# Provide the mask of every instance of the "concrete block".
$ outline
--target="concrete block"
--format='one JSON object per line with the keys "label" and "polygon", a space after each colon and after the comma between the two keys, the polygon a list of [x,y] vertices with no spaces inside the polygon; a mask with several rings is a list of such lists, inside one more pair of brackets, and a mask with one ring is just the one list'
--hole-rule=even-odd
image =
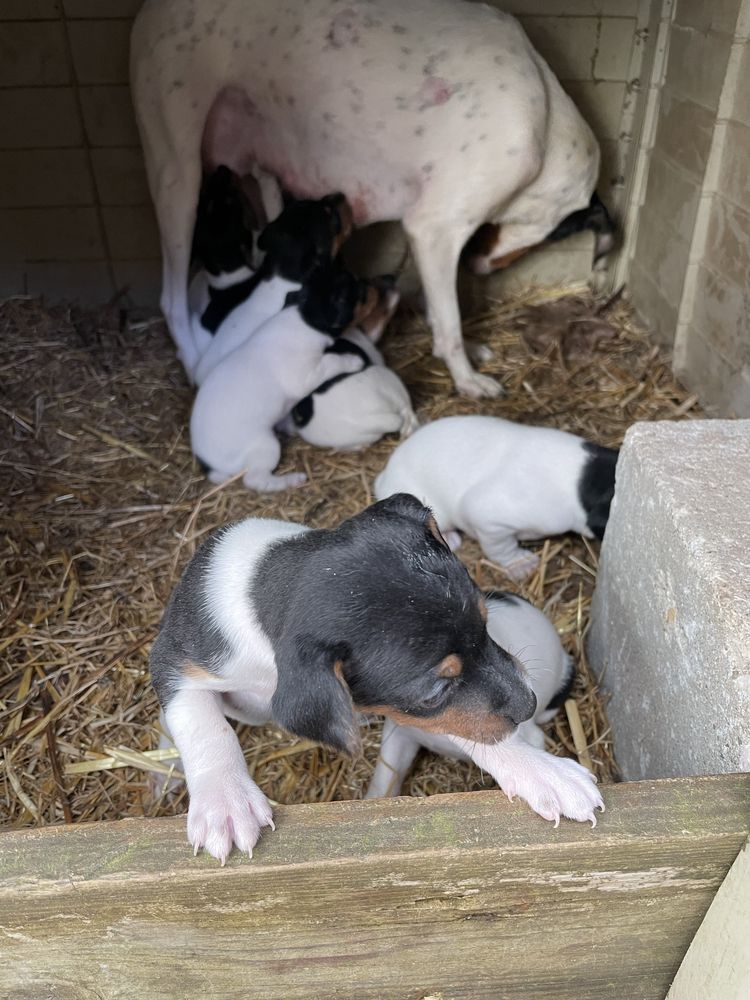
{"label": "concrete block", "polygon": [[160,243],[153,208],[148,204],[138,206],[103,206],[102,215],[110,254],[113,259],[132,260],[147,258],[160,258]]}
{"label": "concrete block", "polygon": [[77,147],[82,144],[83,134],[73,87],[33,87],[29,88],[11,88],[3,90],[0,102],[0,144],[6,149]]}
{"label": "concrete block", "polygon": [[750,211],[750,186],[748,182],[748,163],[750,163],[750,127],[735,121],[729,121],[726,126],[725,137],[722,150],[722,158],[719,170],[718,189],[722,195],[730,199],[745,210]]}
{"label": "concrete block", "polygon": [[750,418],[750,365],[728,360],[719,351],[716,344],[707,340],[703,332],[689,324],[682,333],[675,349],[674,368],[675,374],[686,387],[699,394],[702,402],[713,413],[720,416]]}
{"label": "concrete block", "polygon": [[626,86],[625,82],[599,81],[563,81],[563,87],[574,101],[599,141],[619,138],[623,106],[626,93]]}
{"label": "concrete block", "polygon": [[123,147],[140,145],[140,141],[128,86],[93,86],[80,88],[80,96],[86,132],[90,146]]}
{"label": "concrete block", "polygon": [[596,79],[615,80],[627,80],[632,48],[634,43],[637,22],[635,18],[603,18],[599,23],[599,34],[595,49],[593,75]]}
{"label": "concrete block", "polygon": [[143,0],[63,0],[63,6],[65,14],[68,19],[85,18],[121,18],[134,17],[142,5]]}
{"label": "concrete block", "polygon": [[694,177],[680,170],[657,149],[653,153],[650,163],[644,208],[643,222],[648,225],[653,213],[657,212],[663,219],[667,220],[675,231],[683,240],[690,242],[692,238],[701,191],[700,185]]}
{"label": "concrete block", "polygon": [[12,150],[0,151],[0,207],[31,207],[81,205],[93,203],[93,187],[86,155],[84,149],[56,149],[52,150]]}
{"label": "concrete block", "polygon": [[665,86],[662,95],[655,139],[655,147],[669,157],[684,170],[692,174],[699,182],[703,179],[710,150],[715,118],[714,113],[693,101],[681,97]]}
{"label": "concrete block", "polygon": [[744,43],[740,57],[740,64],[737,75],[738,83],[734,94],[732,110],[729,117],[750,127],[750,103],[747,99],[747,82],[750,78],[750,39]]}
{"label": "concrete block", "polygon": [[127,20],[75,20],[67,24],[77,81],[81,84],[119,84],[128,82],[129,41],[132,24]]}
{"label": "concrete block", "polygon": [[529,38],[536,49],[549,64],[555,74],[562,80],[591,80],[593,76],[593,64],[597,54],[598,23],[596,18],[563,16],[557,17],[522,16],[520,20]]}
{"label": "concrete block", "polygon": [[668,222],[668,218],[653,210],[647,201],[639,228],[635,252],[635,257],[659,288],[662,297],[677,311],[682,297],[685,274],[690,252],[690,242],[679,237]]}
{"label": "concrete block", "polygon": [[84,305],[100,305],[105,303],[113,296],[113,288],[106,263],[99,261],[77,261],[73,262],[40,262],[27,265],[26,271],[28,295],[43,295],[48,302],[77,302]]}
{"label": "concrete block", "polygon": [[92,161],[99,200],[102,205],[142,205],[150,203],[150,199],[142,151],[139,147],[110,147],[92,149]]}
{"label": "concrete block", "polygon": [[0,0],[0,21],[20,20],[24,21],[44,19],[55,19],[59,16],[61,8],[60,0]]}
{"label": "concrete block", "polygon": [[661,290],[654,281],[652,272],[636,257],[631,263],[628,284],[628,296],[634,307],[658,343],[669,348],[674,341],[678,315],[678,307],[665,299]]}
{"label": "concrete block", "polygon": [[0,87],[54,85],[66,84],[70,81],[63,22],[59,21],[40,21],[15,21],[3,25],[0,65]]}
{"label": "concrete block", "polygon": [[704,260],[711,268],[736,284],[750,287],[750,212],[745,211],[720,196],[714,196],[711,201]]}
{"label": "concrete block", "polygon": [[690,321],[702,334],[727,360],[733,361],[738,365],[750,363],[750,291],[747,285],[738,284],[702,265],[698,269],[696,277],[696,293]]}
{"label": "concrete block", "polygon": [[704,0],[678,0],[675,10],[675,23],[685,27],[693,28],[705,34],[712,30],[732,35],[734,31],[740,6],[742,0],[713,0],[709,3]]}
{"label": "concrete block", "polygon": [[113,265],[116,290],[127,289],[125,302],[134,306],[158,309],[161,290],[161,264],[159,259],[151,260],[114,261]]}
{"label": "concrete block", "polygon": [[747,471],[750,467],[750,421],[663,422],[634,424],[627,433],[618,464],[616,493],[602,548],[588,647],[591,663],[611,695],[608,710],[617,758],[627,780],[750,770],[750,507]]}
{"label": "concrete block", "polygon": [[96,209],[92,207],[4,209],[0,210],[0,261],[16,265],[23,261],[54,261],[101,260],[104,255]]}
{"label": "concrete block", "polygon": [[712,111],[716,112],[725,77],[732,37],[713,33],[703,34],[692,29],[673,25],[670,35],[670,43],[665,85],[674,92]]}

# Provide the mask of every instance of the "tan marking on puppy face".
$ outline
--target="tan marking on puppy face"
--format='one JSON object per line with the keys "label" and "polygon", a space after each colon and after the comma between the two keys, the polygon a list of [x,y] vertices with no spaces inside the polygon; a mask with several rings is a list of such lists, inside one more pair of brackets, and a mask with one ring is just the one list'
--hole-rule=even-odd
{"label": "tan marking on puppy face", "polygon": [[484,597],[480,594],[478,598],[478,603],[479,611],[483,621],[486,623],[488,618],[488,611],[486,603]]}
{"label": "tan marking on puppy face", "polygon": [[449,549],[449,547],[447,543],[439,529],[435,516],[431,514],[427,518],[425,524],[429,531],[433,536],[439,542],[444,546]]}
{"label": "tan marking on puppy face", "polygon": [[382,330],[391,318],[397,307],[400,296],[391,289],[376,288],[374,285],[372,289],[375,293],[375,303],[369,314],[360,321],[360,329],[368,336],[377,330]]}
{"label": "tan marking on puppy face", "polygon": [[339,232],[334,238],[332,246],[332,257],[335,258],[343,245],[350,238],[353,228],[353,214],[352,209],[345,197],[343,197],[335,209],[339,217]]}
{"label": "tan marking on puppy face", "polygon": [[181,668],[183,676],[187,679],[194,681],[215,683],[217,679],[217,675],[210,672],[204,668],[192,661],[185,661]]}
{"label": "tan marking on puppy face", "polygon": [[484,712],[474,712],[451,706],[441,713],[428,717],[419,716],[406,713],[387,705],[375,705],[373,706],[356,706],[358,711],[384,715],[400,725],[411,726],[429,732],[445,735],[452,735],[482,743],[498,742],[511,734],[516,728],[514,723],[509,718]]}
{"label": "tan marking on puppy face", "polygon": [[364,321],[368,319],[377,307],[379,298],[377,289],[373,286],[369,285],[364,299],[358,303],[355,308],[353,321],[351,325],[362,329]]}
{"label": "tan marking on puppy face", "polygon": [[437,670],[437,676],[445,678],[446,677],[453,678],[458,676],[462,673],[463,665],[461,658],[456,654],[448,654],[441,662]]}

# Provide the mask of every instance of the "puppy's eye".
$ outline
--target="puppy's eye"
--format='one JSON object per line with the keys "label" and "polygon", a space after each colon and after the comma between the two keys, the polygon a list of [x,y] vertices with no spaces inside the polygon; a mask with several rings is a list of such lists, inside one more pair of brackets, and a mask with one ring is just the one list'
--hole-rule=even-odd
{"label": "puppy's eye", "polygon": [[420,707],[429,710],[435,709],[439,707],[446,701],[449,694],[454,685],[454,680],[449,678],[439,680],[428,696],[420,701]]}

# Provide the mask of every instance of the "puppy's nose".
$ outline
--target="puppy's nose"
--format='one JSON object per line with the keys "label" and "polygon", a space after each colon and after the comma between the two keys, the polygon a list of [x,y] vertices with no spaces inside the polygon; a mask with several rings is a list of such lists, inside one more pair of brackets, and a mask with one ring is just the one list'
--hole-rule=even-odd
{"label": "puppy's nose", "polygon": [[522,685],[517,693],[513,695],[505,707],[505,714],[517,725],[531,718],[535,714],[537,706],[537,699],[535,693],[525,685]]}

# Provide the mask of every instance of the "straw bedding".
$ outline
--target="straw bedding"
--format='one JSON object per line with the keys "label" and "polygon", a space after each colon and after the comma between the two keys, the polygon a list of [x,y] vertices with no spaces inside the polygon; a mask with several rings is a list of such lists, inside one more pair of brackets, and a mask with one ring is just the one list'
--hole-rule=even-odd
{"label": "straw bedding", "polygon": [[[14,299],[0,305],[0,410],[4,426],[0,454],[3,572],[0,581],[0,823],[30,825],[182,812],[186,807],[185,792],[171,799],[153,794],[150,773],[168,774],[175,764],[156,755],[158,707],[148,679],[148,651],[166,599],[187,560],[210,531],[230,520],[253,515],[287,518],[329,527],[371,502],[371,483],[396,442],[390,438],[359,454],[320,451],[296,440],[285,449],[282,469],[305,469],[310,482],[299,490],[257,496],[236,483],[213,489],[201,476],[192,460],[186,428],[191,395],[161,320],[133,321],[115,308],[94,311],[44,306],[36,300]],[[584,287],[530,290],[465,325],[467,338],[490,344],[495,356],[482,369],[502,378],[507,397],[476,402],[456,397],[444,366],[431,357],[425,321],[409,313],[398,316],[385,342],[386,357],[409,385],[421,421],[457,413],[483,412],[569,430],[615,446],[634,420],[675,419],[696,413],[696,402],[672,379],[668,361],[649,341],[621,300],[601,312]],[[540,570],[519,590],[550,615],[578,667],[573,704],[546,728],[550,750],[587,759],[602,781],[617,780],[604,705],[585,660],[584,646],[599,546],[570,536],[535,546],[543,555]],[[239,730],[251,773],[273,801],[289,803],[361,797],[376,756],[380,722],[367,719],[363,758],[352,761],[271,727]],[[476,767],[422,755],[404,792],[418,795],[482,788],[492,784]],[[615,333],[595,338],[589,353],[580,351],[580,324],[573,352],[553,330],[582,317],[605,317]],[[501,571],[486,560],[474,543],[466,542],[460,553],[480,585],[509,586]],[[546,325],[553,332],[528,344],[521,334]]]}

